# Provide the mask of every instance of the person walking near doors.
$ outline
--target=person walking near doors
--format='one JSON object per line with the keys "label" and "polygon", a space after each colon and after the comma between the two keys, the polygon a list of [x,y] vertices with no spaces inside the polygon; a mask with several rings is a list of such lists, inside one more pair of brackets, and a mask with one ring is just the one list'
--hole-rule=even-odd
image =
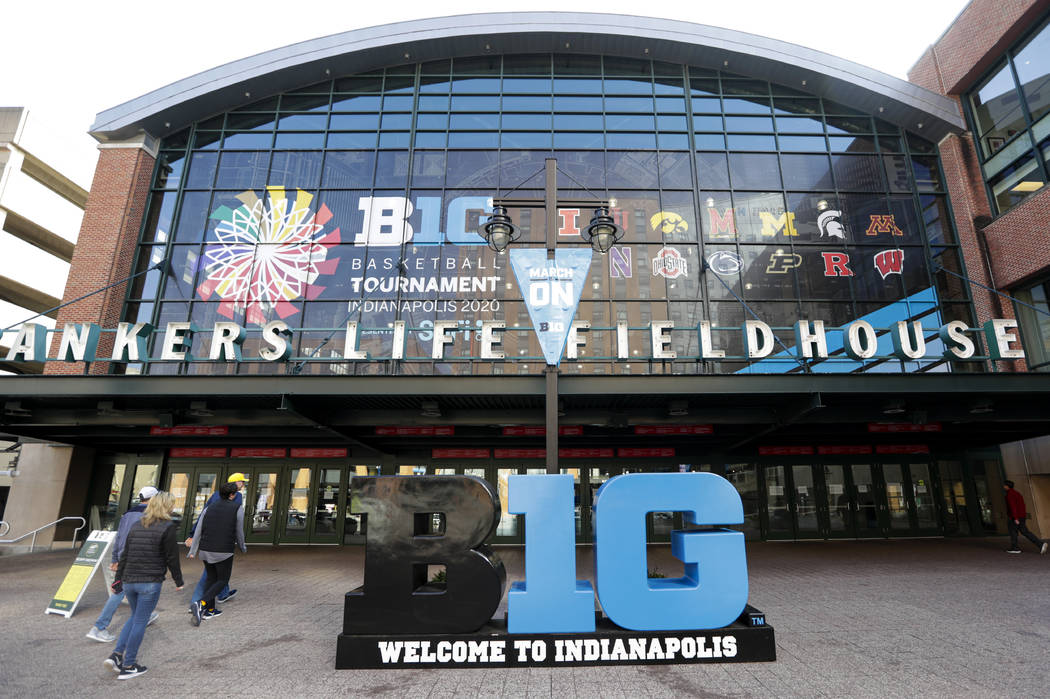
{"label": "person walking near doors", "polygon": [[238,487],[233,483],[225,483],[219,489],[220,500],[205,507],[194,532],[189,558],[199,554],[205,568],[206,583],[201,602],[193,602],[190,609],[195,627],[203,620],[213,618],[223,613],[215,608],[216,595],[227,585],[232,571],[235,545],[243,553],[247,551],[244,536],[244,512],[243,503],[237,503]]}
{"label": "person walking near doors", "polygon": [[[147,507],[149,500],[159,492],[154,486],[145,486],[139,492],[140,503],[127,511],[122,517],[119,523],[118,532],[113,544],[110,569],[116,571],[127,536],[132,526],[141,519]],[[117,609],[125,597],[124,591],[117,593],[111,593],[99,616],[86,635],[87,638],[100,642],[113,642],[118,638],[107,630]],[[159,615],[155,610],[150,615],[147,625],[154,623]]]}
{"label": "person walking near doors", "polygon": [[[231,473],[226,482],[235,484],[238,490],[235,501],[238,505],[243,505],[243,497],[241,493],[249,479],[243,472]],[[199,606],[205,588],[206,576],[206,571],[203,571],[194,592],[191,601],[191,612],[194,604]],[[216,600],[221,603],[233,598],[237,593],[237,589],[230,589],[228,584],[216,595]],[[188,549],[193,547],[193,533],[199,523],[199,518],[191,530],[191,536],[184,542]],[[221,496],[217,490],[208,500],[205,507],[219,501]]]}
{"label": "person walking near doors", "polygon": [[1011,541],[1011,547],[1006,553],[1021,554],[1018,544],[1018,532],[1021,533],[1039,549],[1040,554],[1045,554],[1048,549],[1048,543],[1040,541],[1026,526],[1026,512],[1024,499],[1022,495],[1014,489],[1014,482],[1010,480],[1004,480],[1004,487],[1007,505],[1008,529]]}
{"label": "person walking near doors", "polygon": [[114,586],[115,591],[122,587],[131,607],[131,616],[122,627],[114,652],[103,662],[119,672],[118,679],[125,680],[139,676],[147,671],[146,667],[138,663],[138,652],[144,636],[150,615],[158,601],[166,571],[170,571],[177,590],[182,590],[184,585],[179,559],[176,526],[170,519],[175,499],[168,493],[160,492],[153,496],[141,518],[130,529],[119,561]]}

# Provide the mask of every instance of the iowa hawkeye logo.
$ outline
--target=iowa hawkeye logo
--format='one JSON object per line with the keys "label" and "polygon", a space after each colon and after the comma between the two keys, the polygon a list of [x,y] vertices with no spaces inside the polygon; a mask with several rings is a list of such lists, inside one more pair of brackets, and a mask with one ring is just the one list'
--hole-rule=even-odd
{"label": "iowa hawkeye logo", "polygon": [[878,253],[874,258],[874,266],[884,280],[889,274],[902,274],[904,255],[904,249],[890,249]]}

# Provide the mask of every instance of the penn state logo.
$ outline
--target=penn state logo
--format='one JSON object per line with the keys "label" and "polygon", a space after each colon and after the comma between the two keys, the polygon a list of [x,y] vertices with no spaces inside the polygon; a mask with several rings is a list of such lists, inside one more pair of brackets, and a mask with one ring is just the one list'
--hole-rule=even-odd
{"label": "penn state logo", "polygon": [[689,226],[682,216],[676,213],[667,211],[661,211],[650,217],[650,225],[653,230],[658,230],[664,234],[682,233],[688,231]]}
{"label": "penn state logo", "polygon": [[730,275],[739,273],[743,268],[743,260],[737,253],[723,250],[716,252],[707,258],[708,267],[719,275]]}
{"label": "penn state logo", "polygon": [[904,255],[904,249],[892,249],[882,251],[875,255],[874,260],[874,266],[884,280],[889,274],[902,274]]}

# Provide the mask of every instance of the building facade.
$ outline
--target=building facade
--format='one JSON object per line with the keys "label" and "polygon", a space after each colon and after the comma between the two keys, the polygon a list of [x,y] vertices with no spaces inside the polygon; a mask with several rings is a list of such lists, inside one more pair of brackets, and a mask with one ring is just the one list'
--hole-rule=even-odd
{"label": "building facade", "polygon": [[[812,50],[736,32],[666,20],[568,13],[523,13],[422,20],[356,31],[280,49],[206,72],[100,114],[92,130],[102,148],[65,299],[130,280],[61,311],[58,331],[43,336],[24,326],[11,353],[16,362],[48,352],[45,377],[4,381],[7,400],[22,399],[26,414],[6,416],[5,432],[74,446],[33,448],[41,466],[16,483],[59,508],[98,509],[102,526],[110,525],[144,483],[172,490],[187,524],[226,473],[249,473],[249,540],[259,543],[361,543],[367,527],[349,488],[353,475],[468,474],[489,479],[501,493],[504,511],[495,541],[521,542],[522,521],[505,510],[508,475],[565,471],[577,480],[577,538],[589,542],[595,491],[607,478],[630,471],[714,471],[734,482],[744,501],[748,537],[768,539],[980,535],[1004,530],[1001,445],[1048,433],[1047,377],[1025,363],[1012,311],[974,282],[989,285],[971,216],[955,202],[974,186],[946,149],[967,139],[967,123],[951,97]],[[507,204],[521,238],[499,253],[479,233],[495,203]],[[602,205],[625,234],[608,254],[595,254],[581,236]],[[649,536],[659,542],[685,523],[681,512],[649,514]]]}

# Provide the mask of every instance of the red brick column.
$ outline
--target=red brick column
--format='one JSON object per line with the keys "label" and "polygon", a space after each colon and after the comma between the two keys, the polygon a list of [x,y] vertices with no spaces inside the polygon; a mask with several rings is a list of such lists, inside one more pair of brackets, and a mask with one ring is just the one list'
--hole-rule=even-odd
{"label": "red brick column", "polygon": [[[100,147],[100,153],[63,296],[65,302],[130,276],[155,162],[155,154],[146,150],[140,139],[138,144],[129,143],[126,147],[107,144]],[[121,284],[63,308],[59,312],[56,326],[60,332],[66,322],[97,323],[104,328],[114,328],[119,321],[128,284]],[[75,375],[84,373],[84,363],[52,362],[45,364],[45,374]],[[104,334],[98,346],[98,356],[106,358],[112,351],[112,334]],[[90,374],[108,373],[108,362],[96,362],[91,365]],[[51,345],[50,357],[57,352],[58,342],[57,336]]]}

